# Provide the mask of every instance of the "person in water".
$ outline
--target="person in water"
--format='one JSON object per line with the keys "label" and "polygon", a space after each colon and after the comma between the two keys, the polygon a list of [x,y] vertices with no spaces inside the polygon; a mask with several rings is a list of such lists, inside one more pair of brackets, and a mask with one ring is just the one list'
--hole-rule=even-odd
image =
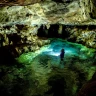
{"label": "person in water", "polygon": [[60,61],[63,61],[64,57],[65,51],[64,49],[61,49],[60,57]]}

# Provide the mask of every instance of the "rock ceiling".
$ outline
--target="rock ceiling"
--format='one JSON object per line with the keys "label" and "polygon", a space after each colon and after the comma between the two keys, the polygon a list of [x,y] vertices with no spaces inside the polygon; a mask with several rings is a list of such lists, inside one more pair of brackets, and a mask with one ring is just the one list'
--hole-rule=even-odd
{"label": "rock ceiling", "polygon": [[[33,21],[34,24],[34,22],[36,23],[34,18],[33,17],[37,18],[39,20],[35,20],[41,22],[42,23],[47,22],[47,24],[57,23],[64,24],[95,24],[96,22],[96,21],[91,19],[90,21],[90,17],[95,17],[95,12],[93,12],[95,9],[93,0],[0,0],[0,6],[2,6],[4,10],[0,9],[0,20],[1,24],[6,22],[3,21],[6,19],[9,23],[9,19],[12,19],[10,20],[11,22],[13,18],[12,18],[14,14],[14,18],[17,18],[15,17],[22,18],[23,22],[25,20],[27,20],[24,17],[24,10],[28,16],[29,13],[30,16],[29,17],[31,18],[26,18],[30,21],[34,20]],[[14,19],[14,23],[15,22],[18,20]],[[9,17],[6,16],[7,13]],[[18,16],[19,15],[21,16],[18,17]],[[21,19],[20,22],[22,22]],[[10,16],[11,14],[11,18]],[[42,17],[42,21],[41,19]],[[32,19],[30,20],[28,19]],[[5,18],[4,17],[5,15]],[[24,18],[24,20],[23,19]]]}
{"label": "rock ceiling", "polygon": [[42,0],[0,0],[0,4],[1,6],[6,5],[12,5],[10,6],[15,5],[25,5],[37,3],[41,1]]}
{"label": "rock ceiling", "polygon": [[[91,7],[91,5],[94,3],[90,2],[90,3],[88,2],[92,0],[88,0],[58,0],[0,0],[0,6],[2,6],[0,10],[0,23],[3,24],[9,23],[11,24],[19,22],[22,23],[22,22],[25,23],[27,21],[31,23],[31,24],[33,23],[38,25],[39,24],[53,24],[57,23],[64,24],[95,24],[96,22],[95,20],[90,19],[90,14],[94,17],[96,16],[92,13],[93,9],[94,6]],[[66,2],[69,1],[71,2]],[[95,8],[94,9],[95,11]]]}

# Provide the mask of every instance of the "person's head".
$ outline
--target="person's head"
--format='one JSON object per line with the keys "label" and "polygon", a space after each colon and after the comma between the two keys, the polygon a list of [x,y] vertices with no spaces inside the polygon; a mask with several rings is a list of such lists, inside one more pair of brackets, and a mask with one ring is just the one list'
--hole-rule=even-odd
{"label": "person's head", "polygon": [[62,47],[61,52],[64,52],[64,48],[63,49]]}

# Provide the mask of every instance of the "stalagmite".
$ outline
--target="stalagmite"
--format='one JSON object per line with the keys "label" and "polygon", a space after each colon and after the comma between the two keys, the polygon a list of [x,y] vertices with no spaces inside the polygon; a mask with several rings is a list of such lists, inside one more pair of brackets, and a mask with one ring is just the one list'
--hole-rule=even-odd
{"label": "stalagmite", "polygon": [[50,24],[46,24],[46,28],[49,29],[50,28]]}

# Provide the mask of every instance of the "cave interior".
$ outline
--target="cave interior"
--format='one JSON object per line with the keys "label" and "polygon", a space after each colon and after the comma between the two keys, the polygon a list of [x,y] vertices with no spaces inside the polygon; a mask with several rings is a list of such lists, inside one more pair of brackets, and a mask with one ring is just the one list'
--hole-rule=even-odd
{"label": "cave interior", "polygon": [[[96,4],[95,0],[2,0],[0,3],[0,96],[96,96],[96,10]],[[64,56],[61,58],[61,54]]]}

